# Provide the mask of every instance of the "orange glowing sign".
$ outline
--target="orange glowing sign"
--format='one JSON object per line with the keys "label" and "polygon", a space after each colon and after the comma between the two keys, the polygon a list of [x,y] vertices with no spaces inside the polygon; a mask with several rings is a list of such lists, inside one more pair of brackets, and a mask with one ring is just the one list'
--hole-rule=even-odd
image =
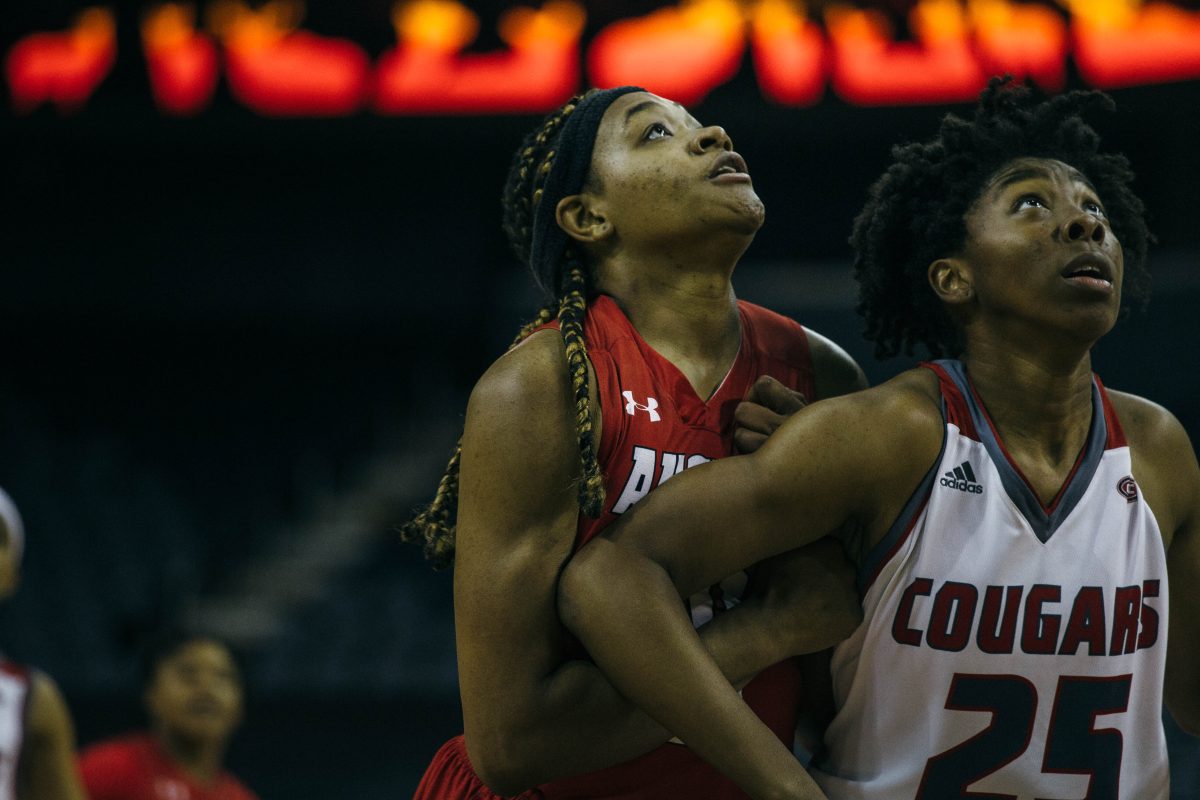
{"label": "orange glowing sign", "polygon": [[827,54],[824,38],[819,27],[807,19],[802,9],[784,0],[763,0],[753,8],[751,19],[752,30],[751,37],[755,69],[764,95],[775,102],[786,105],[807,106],[817,102],[824,90]]}
{"label": "orange glowing sign", "polygon": [[679,6],[660,9],[645,17],[617,22],[602,30],[593,42],[588,55],[588,67],[592,84],[601,87],[637,85],[686,105],[698,103],[714,88],[728,81],[737,72],[745,46],[744,20],[739,5],[732,0],[687,0]]}
{"label": "orange glowing sign", "polygon": [[869,105],[963,101],[972,99],[986,83],[987,76],[972,50],[963,9],[955,0],[921,0],[911,13],[910,23],[918,42],[894,42],[888,19],[881,13],[834,5],[826,11],[826,21],[834,52],[832,81],[840,95],[855,103]]}
{"label": "orange glowing sign", "polygon": [[399,45],[381,56],[377,64],[374,109],[383,114],[449,113],[542,112],[560,105],[576,91],[580,82],[578,50],[585,15],[581,6],[568,0],[552,0],[539,10],[523,7],[509,10],[500,20],[499,33],[509,50],[493,53],[464,55],[460,52],[475,39],[479,21],[468,8],[452,0],[415,0],[395,6],[392,17]]}
{"label": "orange glowing sign", "polygon": [[194,6],[170,3],[153,8],[144,16],[141,29],[143,46],[153,93],[157,104],[162,110],[175,115],[191,115],[202,111],[210,103],[217,84],[219,71],[217,50],[211,39],[197,32],[194,27],[196,12]]}
{"label": "orange glowing sign", "polygon": [[[304,9],[300,0],[270,0],[250,6],[246,0],[208,0],[205,30],[197,30],[195,7],[175,2],[153,4],[142,17],[141,39],[154,100],[165,113],[191,116],[209,107],[221,73],[235,101],[263,115],[344,116],[367,109],[382,115],[426,114],[537,113],[552,109],[585,85],[637,84],[691,106],[738,73],[749,42],[753,73],[764,96],[778,105],[805,106],[820,101],[828,87],[851,104],[874,105],[957,102],[971,100],[991,75],[1007,72],[1057,91],[1065,85],[1069,57],[1086,83],[1104,88],[1200,78],[1200,14],[1160,0],[1058,0],[1059,5],[1011,0],[918,0],[907,17],[909,39],[896,36],[893,16],[834,1],[814,20],[800,0],[680,0],[647,15],[611,22],[588,43],[582,40],[586,12],[580,0],[542,0],[540,7],[512,7],[500,17],[497,29],[504,48],[484,53],[468,51],[480,31],[480,20],[462,0],[402,0],[391,11],[397,44],[372,59],[357,43],[300,29]],[[111,70],[116,55],[116,26],[112,10],[89,7],[68,31],[27,34],[6,53],[5,71],[15,109],[24,114],[46,103],[68,112],[81,108]]]}
{"label": "orange glowing sign", "polygon": [[1186,11],[1162,2],[1151,2],[1142,7],[1138,4],[1116,0],[1092,0],[1088,4],[1076,1],[1071,3],[1073,15],[1072,28],[1075,59],[1084,78],[1097,87],[1112,88],[1190,78],[1200,77],[1200,13]]}
{"label": "orange glowing sign", "polygon": [[224,45],[227,79],[230,90],[243,104],[265,115],[280,116],[312,116],[345,115],[358,110],[366,100],[370,76],[369,58],[361,47],[347,40],[320,36],[297,28],[304,6],[297,0],[272,0],[255,11],[238,0],[217,0],[209,6],[209,26]]}
{"label": "orange glowing sign", "polygon": [[113,12],[105,8],[88,8],[80,14],[73,28],[65,32],[49,32],[32,34],[18,41],[10,50],[5,60],[5,70],[15,108],[21,112],[27,112],[44,103],[55,104],[62,112],[78,111],[111,70],[116,54],[116,27]]}
{"label": "orange glowing sign", "polygon": [[967,7],[980,61],[988,74],[1011,74],[1018,79],[1030,78],[1047,90],[1060,91],[1065,83],[1065,58],[1067,51],[1067,27],[1060,14],[1052,8],[1025,3],[1019,4],[1002,0],[969,0]]}

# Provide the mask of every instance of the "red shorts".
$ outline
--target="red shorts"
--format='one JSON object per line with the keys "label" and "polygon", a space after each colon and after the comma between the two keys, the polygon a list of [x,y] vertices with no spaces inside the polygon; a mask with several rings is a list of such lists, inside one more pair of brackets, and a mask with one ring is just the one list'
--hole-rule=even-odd
{"label": "red shorts", "polygon": [[[489,789],[475,773],[467,755],[464,738],[460,735],[446,742],[437,752],[418,785],[413,800],[505,800]],[[535,789],[516,795],[521,800],[540,800],[544,796]]]}

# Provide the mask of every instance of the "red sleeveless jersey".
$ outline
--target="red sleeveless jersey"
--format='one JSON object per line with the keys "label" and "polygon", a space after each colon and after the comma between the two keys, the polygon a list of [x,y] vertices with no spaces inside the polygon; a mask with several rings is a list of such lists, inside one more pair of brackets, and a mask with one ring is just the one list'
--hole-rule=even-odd
{"label": "red sleeveless jersey", "polygon": [[[814,379],[808,341],[802,327],[790,319],[753,304],[738,301],[742,335],[741,347],[726,377],[709,399],[700,398],[681,371],[644,341],[611,297],[600,295],[591,302],[584,329],[589,358],[595,370],[602,425],[598,457],[605,479],[606,507],[599,519],[580,518],[575,548],[583,546],[651,490],[688,467],[733,454],[733,413],[759,376],[769,375],[813,400]],[[594,773],[569,778],[538,787],[547,800],[578,798],[722,800],[746,797],[734,784],[680,743],[668,743],[641,757]],[[795,732],[799,685],[795,662],[785,661],[762,672],[743,689],[743,698],[789,748]],[[689,600],[694,623],[699,625],[737,602],[746,579],[742,573]]]}
{"label": "red sleeveless jersey", "polygon": [[[769,375],[813,400],[814,378],[807,337],[800,324],[753,304],[738,301],[742,335],[740,348],[727,376],[709,399],[700,398],[684,375],[644,341],[613,299],[602,294],[589,302],[583,333],[597,381],[596,392],[603,424],[597,457],[605,477],[606,500],[603,514],[597,520],[580,516],[575,545],[579,549],[655,487],[686,468],[733,453],[733,413],[759,376]],[[551,782],[519,796],[549,800],[670,800],[733,800],[747,797],[734,784],[680,743],[668,743],[645,755],[607,769]],[[790,659],[763,671],[742,690],[743,698],[790,748],[795,730],[799,688],[798,671]],[[415,797],[442,800],[495,798],[472,773],[460,736],[443,746],[423,778]],[[740,574],[689,600],[694,623],[698,625],[737,603],[746,575]],[[577,645],[569,655],[587,657]]]}

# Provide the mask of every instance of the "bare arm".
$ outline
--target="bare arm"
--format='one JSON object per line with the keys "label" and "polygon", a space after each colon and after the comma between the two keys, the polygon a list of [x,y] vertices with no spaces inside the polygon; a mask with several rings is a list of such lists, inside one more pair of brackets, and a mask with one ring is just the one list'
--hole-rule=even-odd
{"label": "bare arm", "polygon": [[80,780],[75,758],[74,731],[70,715],[62,696],[52,679],[36,672],[32,682],[26,740],[21,756],[19,771],[22,798],[30,800],[86,800]]}
{"label": "bare arm", "polygon": [[1167,657],[1163,701],[1182,729],[1200,736],[1200,595],[1194,590],[1200,580],[1200,470],[1193,447],[1182,425],[1168,410],[1146,399],[1118,391],[1108,390],[1130,440],[1133,474],[1149,507],[1153,510],[1166,546],[1170,611],[1167,636]]}
{"label": "bare arm", "polygon": [[[737,569],[813,541],[849,521],[861,525],[875,535],[885,529],[936,457],[942,440],[940,413],[929,395],[913,389],[909,379],[836,401],[816,403],[795,415],[755,454],[715,462],[673,478],[573,560],[561,578],[559,600],[562,619],[581,639],[616,687],[756,798],[821,796],[789,751],[758,720],[726,682],[689,625],[678,599]],[[869,470],[872,482],[858,479]]]}
{"label": "bare arm", "polygon": [[[1180,727],[1193,735],[1200,735],[1200,595],[1195,588],[1200,585],[1200,470],[1193,447],[1182,427],[1174,417],[1164,410],[1164,441],[1155,454],[1163,474],[1159,483],[1170,495],[1169,529],[1162,532],[1170,535],[1168,550],[1169,615],[1168,650],[1164,689],[1165,703]],[[1150,497],[1152,509],[1157,498]]]}
{"label": "bare arm", "polygon": [[[578,456],[573,411],[560,338],[549,332],[537,335],[496,363],[476,387],[469,405],[463,443],[455,580],[455,615],[461,689],[468,751],[476,771],[492,788],[509,794],[555,778],[610,766],[642,754],[669,739],[669,734],[615,691],[600,671],[588,661],[564,661],[564,635],[555,606],[555,585],[563,565],[570,556],[576,532]],[[815,630],[807,643],[801,630],[785,639],[778,636],[781,609],[777,593],[767,593],[706,625],[701,636],[726,680],[741,684],[767,666],[793,654],[828,646]]]}
{"label": "bare arm", "polygon": [[[1175,533],[1168,557],[1170,611],[1168,655],[1164,691],[1166,705],[1181,728],[1195,736],[1200,736],[1200,598],[1196,589],[1200,582],[1200,522],[1194,510],[1190,520]],[[1192,482],[1193,497],[1200,496],[1200,479]]]}

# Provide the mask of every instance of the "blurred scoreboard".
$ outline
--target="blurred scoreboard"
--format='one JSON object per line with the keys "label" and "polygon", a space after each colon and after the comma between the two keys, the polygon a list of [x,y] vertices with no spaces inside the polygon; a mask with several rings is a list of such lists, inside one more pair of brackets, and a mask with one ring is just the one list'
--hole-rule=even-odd
{"label": "blurred scoreboard", "polygon": [[113,71],[121,47],[137,47],[153,103],[166,116],[198,116],[210,108],[222,80],[234,102],[264,116],[332,117],[366,113],[384,116],[527,114],[552,110],[585,86],[637,85],[692,106],[729,81],[747,64],[763,100],[784,107],[809,107],[831,93],[850,105],[885,106],[954,103],[973,99],[991,75],[1008,73],[1056,92],[1068,83],[1068,69],[1083,84],[1106,89],[1200,79],[1200,13],[1179,3],[1132,0],[1063,0],[1059,4],[997,0],[921,0],[878,8],[827,2],[814,9],[789,0],[692,0],[594,24],[600,5],[554,0],[539,6],[512,5],[486,17],[457,0],[412,0],[395,4],[372,22],[394,39],[381,49],[307,25],[301,0],[247,4],[237,0],[212,0],[204,4],[148,3],[131,17],[102,4],[65,13],[57,29],[22,31],[4,41],[4,76],[13,113],[26,114],[48,104],[67,114],[84,108]]}

